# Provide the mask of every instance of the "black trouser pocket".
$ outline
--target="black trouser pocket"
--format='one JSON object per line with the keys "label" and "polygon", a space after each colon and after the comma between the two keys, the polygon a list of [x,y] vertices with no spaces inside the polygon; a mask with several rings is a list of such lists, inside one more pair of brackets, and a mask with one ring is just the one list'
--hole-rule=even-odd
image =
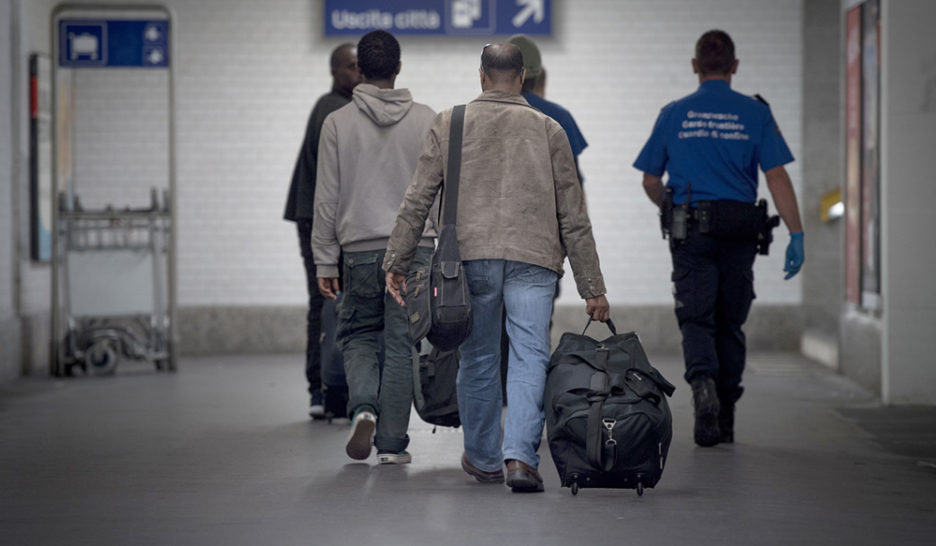
{"label": "black trouser pocket", "polygon": [[721,316],[731,324],[740,325],[746,321],[755,296],[754,289],[754,273],[752,268],[747,270],[733,271],[729,270],[722,285],[722,293],[719,307]]}
{"label": "black trouser pocket", "polygon": [[382,260],[382,253],[346,253],[344,266],[345,274],[343,290],[348,295],[352,297],[372,298],[382,294],[384,290],[384,285],[381,273],[380,264]]}

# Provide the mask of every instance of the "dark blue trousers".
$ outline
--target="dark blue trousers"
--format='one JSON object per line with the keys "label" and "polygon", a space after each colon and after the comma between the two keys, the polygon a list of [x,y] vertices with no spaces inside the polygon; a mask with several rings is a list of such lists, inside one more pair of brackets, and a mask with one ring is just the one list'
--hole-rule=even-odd
{"label": "dark blue trousers", "polygon": [[309,298],[309,307],[307,317],[306,376],[310,395],[315,391],[321,390],[322,385],[321,364],[321,318],[324,299],[318,290],[316,274],[316,268],[313,258],[311,247],[312,220],[301,219],[296,222],[299,240],[300,252],[303,259],[307,280],[307,287]]}
{"label": "dark blue trousers", "polygon": [[741,383],[745,362],[745,336],[742,330],[755,295],[753,288],[753,264],[756,254],[754,243],[721,240],[699,233],[696,226],[690,226],[686,240],[671,246],[673,266],[672,279],[674,288],[675,312],[683,339],[683,348],[686,370],[684,378],[689,382],[698,374],[707,375],[715,380],[720,402],[731,405],[739,399],[743,391]]}

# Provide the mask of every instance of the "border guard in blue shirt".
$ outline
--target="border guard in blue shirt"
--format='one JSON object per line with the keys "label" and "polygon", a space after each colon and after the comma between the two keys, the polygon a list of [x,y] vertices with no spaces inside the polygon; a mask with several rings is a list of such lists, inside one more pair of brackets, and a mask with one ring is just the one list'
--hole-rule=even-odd
{"label": "border guard in blue shirt", "polygon": [[[730,89],[731,78],[738,68],[732,39],[723,31],[711,30],[697,40],[692,66],[701,83],[697,91],[662,108],[650,137],[633,165],[644,173],[643,186],[650,200],[661,208],[662,233],[670,238],[676,315],[683,339],[685,378],[692,388],[695,413],[694,441],[705,448],[721,442],[733,442],[734,408],[742,393],[741,381],[745,362],[745,338],[742,328],[753,300],[753,263],[757,253],[765,254],[772,239],[771,231],[779,222],[776,216],[768,217],[764,200],[757,202],[758,167],[764,171],[767,185],[779,214],[791,233],[784,268],[788,280],[798,272],[804,260],[803,233],[795,192],[784,165],[794,160],[765,101],[740,94]],[[669,175],[665,187],[661,179],[665,170]]]}

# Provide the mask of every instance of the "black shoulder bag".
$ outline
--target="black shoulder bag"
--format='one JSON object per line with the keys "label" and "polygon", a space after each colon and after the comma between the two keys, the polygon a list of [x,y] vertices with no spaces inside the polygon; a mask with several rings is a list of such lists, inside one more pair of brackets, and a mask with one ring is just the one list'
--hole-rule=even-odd
{"label": "black shoulder bag", "polygon": [[469,335],[472,325],[472,315],[470,294],[459,250],[456,231],[458,188],[460,172],[465,105],[458,105],[453,108],[451,121],[447,170],[443,184],[443,202],[438,242],[430,262],[429,271],[419,268],[411,271],[407,278],[407,290],[405,295],[409,317],[409,329],[412,342],[417,343],[425,336],[436,349],[444,351],[456,349]]}

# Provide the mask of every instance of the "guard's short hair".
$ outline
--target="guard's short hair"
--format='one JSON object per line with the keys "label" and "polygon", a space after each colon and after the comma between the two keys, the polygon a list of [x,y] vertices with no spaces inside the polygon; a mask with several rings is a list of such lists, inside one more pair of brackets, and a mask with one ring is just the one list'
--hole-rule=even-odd
{"label": "guard's short hair", "polygon": [[735,59],[735,50],[733,41],[726,32],[719,30],[710,30],[702,35],[695,44],[695,57],[699,71],[703,76],[730,73]]}
{"label": "guard's short hair", "polygon": [[364,35],[357,44],[358,56],[358,65],[365,78],[372,80],[382,80],[391,78],[395,73],[396,69],[400,62],[400,48],[399,43],[393,35],[383,30],[374,30]]}
{"label": "guard's short hair", "polygon": [[483,49],[481,57],[481,68],[483,72],[495,80],[510,79],[516,78],[520,76],[523,70],[523,57],[519,48],[515,45],[510,43],[487,44]]}

